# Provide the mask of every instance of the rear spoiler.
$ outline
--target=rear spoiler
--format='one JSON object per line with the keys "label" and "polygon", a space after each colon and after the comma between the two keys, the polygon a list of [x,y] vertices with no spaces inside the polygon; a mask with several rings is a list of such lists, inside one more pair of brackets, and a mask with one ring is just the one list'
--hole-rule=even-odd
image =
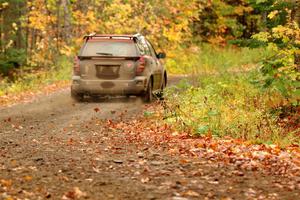
{"label": "rear spoiler", "polygon": [[121,39],[119,38],[127,39],[131,39],[135,40],[139,38],[140,37],[142,37],[142,35],[138,33],[133,35],[117,35],[101,34],[101,35],[93,33],[94,34],[85,35],[83,38],[86,42],[91,39],[95,38],[112,39]]}
{"label": "rear spoiler", "polygon": [[78,56],[77,55],[78,59],[83,60],[94,59],[92,58],[97,59],[107,58],[118,59],[133,60],[135,61],[140,59],[140,56],[109,56],[103,55],[105,56]]}

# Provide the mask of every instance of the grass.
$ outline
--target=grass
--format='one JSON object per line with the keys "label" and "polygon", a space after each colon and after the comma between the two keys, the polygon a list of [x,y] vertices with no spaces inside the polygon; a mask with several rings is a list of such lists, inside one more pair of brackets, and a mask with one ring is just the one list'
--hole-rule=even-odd
{"label": "grass", "polygon": [[8,94],[13,95],[17,95],[21,93],[28,92],[28,91],[33,92],[37,91],[43,87],[44,86],[54,83],[58,82],[63,81],[65,82],[69,80],[71,75],[71,68],[72,70],[71,63],[67,57],[60,57],[55,64],[55,65],[56,66],[49,70],[41,70],[34,72],[29,73],[25,73],[21,76],[17,76],[19,78],[12,82],[13,81],[9,81],[6,79],[2,80],[0,86],[0,97]]}
{"label": "grass", "polygon": [[269,52],[264,49],[255,49],[243,48],[241,49],[236,47],[230,46],[224,48],[211,46],[211,45],[204,44],[199,47],[194,47],[187,49],[178,49],[171,53],[168,57],[169,57],[166,62],[166,66],[169,72],[173,74],[205,74],[220,73],[229,72],[248,71],[254,68],[258,62],[262,60],[265,57],[269,55]]}
{"label": "grass", "polygon": [[[194,74],[194,80],[183,80],[177,85],[168,89],[166,93],[166,101],[168,108],[166,115],[166,120],[176,128],[182,130],[187,131],[193,135],[211,135],[215,137],[223,137],[228,136],[250,141],[254,143],[258,143],[277,144],[283,147],[296,143],[299,144],[299,138],[296,134],[297,131],[287,131],[278,124],[279,118],[272,110],[283,102],[284,98],[280,94],[275,91],[264,90],[252,83],[261,76],[258,70],[259,60],[268,55],[268,53],[262,49],[255,50],[247,49],[223,49],[206,46],[202,46],[198,54],[190,54],[181,60],[178,57],[177,66],[169,64],[174,61],[170,61],[168,66],[174,72]],[[196,67],[197,60],[199,63],[198,67]],[[190,55],[191,59],[187,59]],[[191,60],[190,64],[187,63]]]}

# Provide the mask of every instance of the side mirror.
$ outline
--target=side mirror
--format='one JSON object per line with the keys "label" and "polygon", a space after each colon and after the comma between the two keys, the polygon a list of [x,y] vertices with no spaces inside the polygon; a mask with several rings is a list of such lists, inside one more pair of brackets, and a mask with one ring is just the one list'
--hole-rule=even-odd
{"label": "side mirror", "polygon": [[157,58],[160,59],[166,58],[166,54],[161,52],[162,53],[158,53],[157,56]]}

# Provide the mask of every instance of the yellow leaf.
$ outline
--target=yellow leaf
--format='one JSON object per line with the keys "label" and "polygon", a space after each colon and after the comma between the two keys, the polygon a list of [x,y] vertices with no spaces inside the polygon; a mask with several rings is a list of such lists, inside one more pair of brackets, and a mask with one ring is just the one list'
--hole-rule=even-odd
{"label": "yellow leaf", "polygon": [[272,11],[268,16],[269,19],[273,19],[278,13],[278,10],[274,10],[276,11]]}
{"label": "yellow leaf", "polygon": [[28,176],[25,176],[22,178],[26,181],[31,181],[33,178],[32,177],[27,175]]}

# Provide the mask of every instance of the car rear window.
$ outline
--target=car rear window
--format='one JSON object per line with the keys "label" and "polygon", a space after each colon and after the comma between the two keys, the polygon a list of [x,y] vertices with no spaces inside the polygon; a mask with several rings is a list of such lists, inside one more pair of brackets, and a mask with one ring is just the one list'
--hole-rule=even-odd
{"label": "car rear window", "polygon": [[104,40],[100,41],[88,41],[83,48],[81,54],[81,56],[104,56],[108,55],[115,56],[137,56],[137,50],[134,42],[125,40],[123,41],[119,40],[111,41],[107,41]]}

